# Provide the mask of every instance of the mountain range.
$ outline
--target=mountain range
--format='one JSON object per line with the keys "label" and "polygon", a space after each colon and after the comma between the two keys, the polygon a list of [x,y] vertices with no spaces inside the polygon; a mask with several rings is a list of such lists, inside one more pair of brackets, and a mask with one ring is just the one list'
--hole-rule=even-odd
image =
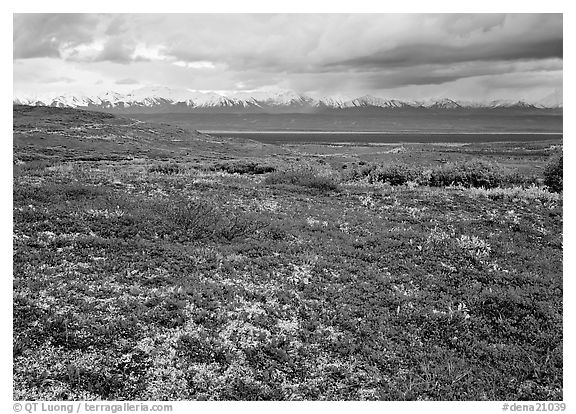
{"label": "mountain range", "polygon": [[352,99],[337,97],[314,97],[288,90],[272,92],[236,92],[227,95],[214,92],[201,92],[184,89],[180,90],[163,87],[146,87],[127,93],[107,92],[99,95],[67,94],[56,96],[14,96],[13,101],[14,105],[23,105],[78,108],[121,113],[180,113],[193,112],[208,113],[212,112],[221,113],[225,112],[238,113],[311,113],[350,110],[368,111],[373,110],[409,110],[413,109],[446,110],[485,109],[500,110],[532,110],[554,108],[562,108],[562,91],[556,91],[538,101],[530,102],[518,100],[464,101],[446,98],[412,101],[385,98],[366,95]]}

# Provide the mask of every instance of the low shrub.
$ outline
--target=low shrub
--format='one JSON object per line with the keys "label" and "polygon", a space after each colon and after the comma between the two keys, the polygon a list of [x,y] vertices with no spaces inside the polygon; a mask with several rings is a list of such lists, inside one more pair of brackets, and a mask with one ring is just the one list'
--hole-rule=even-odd
{"label": "low shrub", "polygon": [[505,173],[498,167],[488,163],[479,161],[471,161],[473,162],[455,163],[451,163],[431,170],[428,182],[430,186],[440,187],[454,185],[466,187],[489,188],[493,188],[501,186],[505,181]]}
{"label": "low shrub", "polygon": [[549,203],[561,200],[561,195],[553,192],[548,191],[545,187],[539,187],[535,185],[528,186],[530,187],[518,186],[513,186],[506,188],[494,188],[490,189],[478,188],[473,188],[469,189],[470,193],[477,196],[482,196],[494,200],[513,200],[517,199],[526,200],[537,200],[543,203]]}
{"label": "low shrub", "polygon": [[158,164],[150,167],[148,170],[149,173],[157,173],[161,174],[172,175],[180,173],[184,170],[182,168],[179,164],[175,163],[167,163],[165,164]]}
{"label": "low shrub", "polygon": [[259,163],[251,161],[233,161],[235,162],[220,163],[216,164],[210,168],[213,171],[223,171],[232,174],[260,174],[269,173],[275,171],[275,167],[268,165],[259,164]]}
{"label": "low shrub", "polygon": [[[265,228],[267,224],[259,219],[255,219],[252,214],[237,210],[225,210],[212,201],[205,199],[198,199],[192,200],[181,197],[161,199],[150,199],[142,197],[131,198],[121,195],[108,194],[87,203],[81,203],[85,212],[83,226],[101,237],[107,238],[130,239],[137,237],[149,240],[165,239],[183,242],[190,242],[210,240],[227,242],[255,234],[259,230]],[[24,220],[24,214],[30,215],[27,210],[22,212]]]}
{"label": "low shrub", "polygon": [[343,179],[347,181],[356,181],[366,179],[370,173],[378,167],[377,165],[373,164],[367,164],[363,161],[358,162],[359,167],[354,166],[346,170],[343,175]]}
{"label": "low shrub", "polygon": [[562,192],[563,188],[563,157],[562,152],[551,156],[545,167],[544,172],[544,183],[551,191],[556,192]]}
{"label": "low shrub", "polygon": [[368,182],[373,183],[378,182],[387,183],[394,186],[397,185],[402,185],[418,180],[422,175],[421,171],[416,168],[403,164],[389,164],[391,165],[381,166],[376,168],[370,169],[365,168],[363,173],[367,173]]}
{"label": "low shrub", "polygon": [[322,191],[335,191],[339,189],[338,181],[331,175],[323,174],[319,171],[309,166],[299,166],[293,168],[272,172],[263,182],[268,185],[285,184],[306,187],[316,189]]}
{"label": "low shrub", "polygon": [[44,203],[57,204],[72,200],[91,200],[104,195],[106,191],[96,186],[82,184],[82,183],[71,182],[62,184],[46,184],[42,186],[37,186],[25,185],[15,186],[13,191],[14,203]]}
{"label": "low shrub", "polygon": [[514,171],[504,174],[504,182],[512,186],[520,186],[526,188],[537,186],[542,181],[535,175],[529,175],[523,174],[518,171]]}
{"label": "low shrub", "polygon": [[265,227],[265,223],[254,219],[246,213],[234,211],[222,211],[210,202],[202,200],[171,200],[169,201],[160,201],[151,206],[153,221],[161,221],[155,226],[158,230],[182,240],[197,240],[212,239],[229,241],[254,234],[258,230]]}
{"label": "low shrub", "polygon": [[[403,185],[412,185],[416,184],[436,187],[453,186],[460,186],[468,188],[492,188],[508,186],[520,186],[525,188],[536,186],[542,182],[537,176],[523,174],[518,171],[507,171],[495,165],[480,161],[469,161],[467,162],[456,162],[433,168],[425,168],[421,166],[415,166],[404,164],[377,165],[371,164],[349,169],[342,175],[346,181],[355,181],[366,180],[369,184],[380,183],[387,183],[394,186]],[[550,175],[554,176],[553,170],[550,166]]]}

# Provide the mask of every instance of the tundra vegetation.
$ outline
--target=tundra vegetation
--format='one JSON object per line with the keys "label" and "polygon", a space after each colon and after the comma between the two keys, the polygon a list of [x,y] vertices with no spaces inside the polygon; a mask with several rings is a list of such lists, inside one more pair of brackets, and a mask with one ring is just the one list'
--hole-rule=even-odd
{"label": "tundra vegetation", "polygon": [[248,140],[219,139],[168,125],[135,123],[123,118],[72,110],[14,107],[13,266],[13,393],[16,400],[558,400],[563,397],[562,310],[562,178],[561,143],[542,142],[452,146],[412,145],[373,148],[264,145]]}

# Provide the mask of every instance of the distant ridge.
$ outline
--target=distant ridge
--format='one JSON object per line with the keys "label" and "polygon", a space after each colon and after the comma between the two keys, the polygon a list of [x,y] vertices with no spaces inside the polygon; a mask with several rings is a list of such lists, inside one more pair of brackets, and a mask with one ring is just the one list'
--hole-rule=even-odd
{"label": "distant ridge", "polygon": [[366,95],[352,99],[328,96],[317,98],[292,91],[266,92],[240,92],[227,95],[211,92],[201,92],[189,90],[178,90],[165,87],[146,87],[127,93],[108,92],[98,95],[67,94],[55,96],[32,97],[14,96],[13,104],[37,106],[80,108],[109,112],[130,113],[203,112],[268,113],[288,113],[292,112],[309,113],[337,110],[403,110],[418,109],[441,110],[487,109],[492,110],[515,109],[521,110],[542,109],[562,109],[562,91],[556,91],[537,102],[495,100],[483,102],[460,101],[447,98],[432,99],[420,101],[407,101]]}

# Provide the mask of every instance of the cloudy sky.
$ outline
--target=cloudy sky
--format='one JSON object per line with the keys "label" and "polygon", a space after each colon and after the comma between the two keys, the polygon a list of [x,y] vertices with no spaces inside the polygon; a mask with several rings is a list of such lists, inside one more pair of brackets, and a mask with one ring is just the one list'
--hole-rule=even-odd
{"label": "cloudy sky", "polygon": [[281,14],[115,14],[15,14],[14,18],[13,49],[14,94],[21,96],[78,92],[89,94],[111,90],[125,92],[142,87],[156,85],[197,90],[242,91],[288,89],[303,93],[352,97],[368,94],[405,99],[440,97],[477,100],[492,99],[538,99],[562,89],[562,15],[558,14]]}

